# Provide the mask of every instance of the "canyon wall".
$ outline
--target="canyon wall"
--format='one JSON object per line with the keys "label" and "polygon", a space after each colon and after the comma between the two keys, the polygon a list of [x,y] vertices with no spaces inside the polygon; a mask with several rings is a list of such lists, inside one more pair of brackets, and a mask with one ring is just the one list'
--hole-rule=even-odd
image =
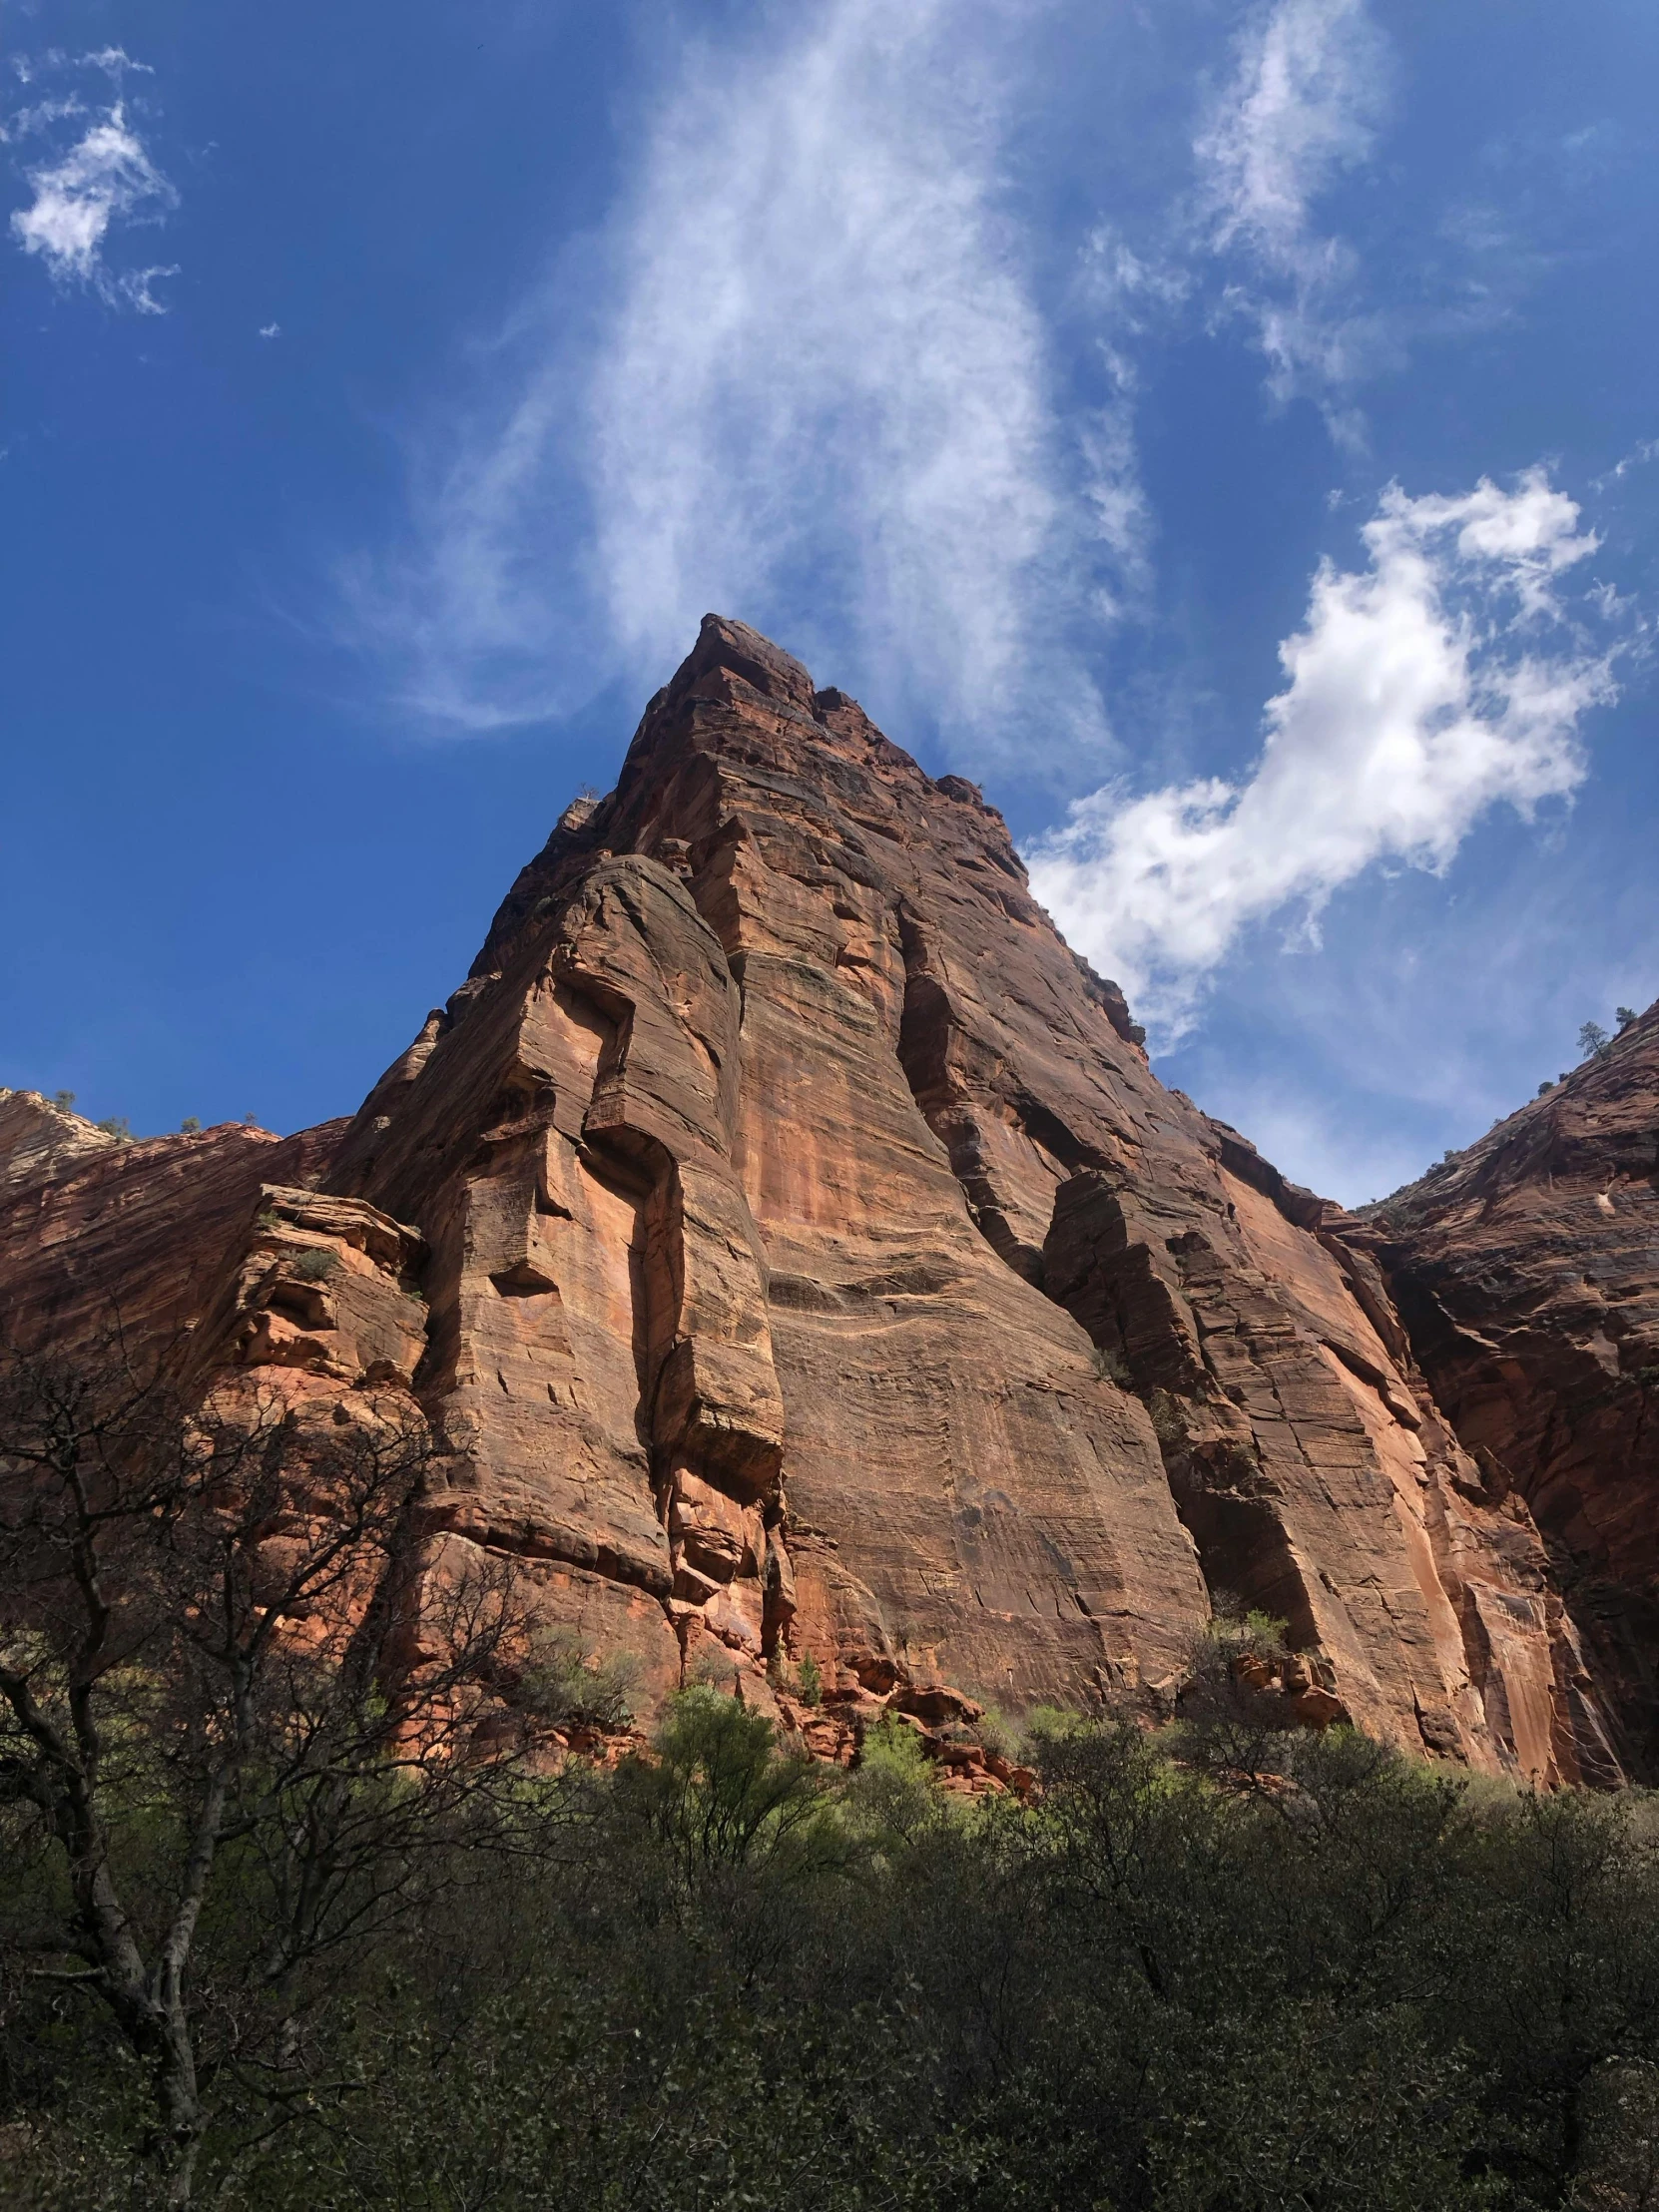
{"label": "canyon wall", "polygon": [[[544,1613],[596,1650],[631,1654],[645,1705],[694,1676],[776,1711],[768,1661],[816,1659],[827,1689],[811,1740],[839,1757],[889,1704],[930,1719],[985,1702],[1121,1700],[1166,1715],[1213,1607],[1259,1607],[1286,1619],[1297,1655],[1283,1693],[1304,1719],[1347,1718],[1413,1751],[1546,1782],[1617,1779],[1647,1756],[1631,1689],[1653,1644],[1643,1585],[1641,1382],[1631,1417],[1572,1412],[1574,1443],[1534,1450],[1491,1409],[1532,1356],[1464,1313],[1483,1275],[1437,1192],[1362,1221],[1288,1184],[1244,1139],[1156,1081],[1120,992],[1071,953],[1031,897],[1003,821],[962,779],[931,780],[847,699],[751,631],[711,616],[690,658],[648,709],[610,797],[574,803],[502,904],[471,974],[380,1081],[353,1120],[281,1141],[239,1129],[115,1148],[28,1094],[0,1094],[0,1308],[13,1335],[75,1340],[118,1306],[126,1329],[180,1344],[205,1387],[276,1387],[346,1417],[398,1394],[430,1422],[442,1474],[430,1508],[436,1559],[478,1547],[519,1558]],[[1633,1284],[1651,1257],[1652,1137],[1649,1120],[1611,1197]],[[1540,1367],[1608,1369],[1581,1298]]]}
{"label": "canyon wall", "polygon": [[1416,1184],[1374,1207],[1349,1233],[1381,1263],[1423,1372],[1494,1498],[1522,1496],[1547,1547],[1550,1586],[1581,1647],[1576,1695],[1593,1699],[1608,1722],[1617,1763],[1634,1778],[1659,1780],[1659,1007],[1653,1008],[1560,1082]]}

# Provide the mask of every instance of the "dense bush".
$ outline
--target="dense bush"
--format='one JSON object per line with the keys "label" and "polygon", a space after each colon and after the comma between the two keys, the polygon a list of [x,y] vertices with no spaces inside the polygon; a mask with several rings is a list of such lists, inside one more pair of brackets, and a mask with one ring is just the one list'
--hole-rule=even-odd
{"label": "dense bush", "polygon": [[[449,1879],[422,1878],[412,1912],[305,1977],[281,2065],[225,2054],[195,2198],[235,2206],[528,2212],[531,2207],[881,2207],[1249,2212],[1260,2207],[1645,2206],[1659,2161],[1659,1921],[1646,1801],[1524,1796],[1415,1767],[1347,1732],[1279,1738],[1274,1771],[1245,1788],[1197,1738],[1152,1738],[1128,1720],[1050,1718],[1031,1748],[1043,1785],[1029,1803],[942,1797],[907,1730],[878,1731],[859,1770],[843,1778],[777,1751],[766,1722],[709,1688],[674,1703],[650,1759],[528,1783],[510,1823],[492,1801],[451,1839]],[[146,2204],[154,2122],[143,2080],[82,1992],[28,1971],[26,1883],[4,1903],[12,1960],[0,2057],[15,2204]],[[242,1981],[264,1936],[253,1880],[206,1935],[201,1999]]]}
{"label": "dense bush", "polygon": [[278,1409],[239,1427],[185,1420],[153,1386],[14,1360],[0,1377],[0,2204],[65,2210],[211,2203],[233,2212],[527,2212],[644,2207],[670,2212],[1395,2212],[1464,2207],[1631,2212],[1659,2204],[1659,1873],[1650,1799],[1529,1794],[1405,1760],[1350,1731],[1284,1730],[1282,1625],[1254,1616],[1219,1623],[1195,1650],[1179,1724],[1155,1736],[1127,1714],[996,1716],[993,1748],[1037,1770],[1028,1796],[947,1797],[910,1726],[884,1721],[845,1774],[779,1747],[768,1721],[711,1684],[672,1700],[648,1753],[550,1772],[550,1749],[627,1718],[627,1673],[528,1623],[506,1578],[415,1596],[401,1544],[424,1479],[424,1442],[389,1418],[306,1430]]}

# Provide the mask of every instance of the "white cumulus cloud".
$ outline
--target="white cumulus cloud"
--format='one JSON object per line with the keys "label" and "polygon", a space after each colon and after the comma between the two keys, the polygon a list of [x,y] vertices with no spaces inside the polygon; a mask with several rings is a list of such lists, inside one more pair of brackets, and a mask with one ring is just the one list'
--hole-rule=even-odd
{"label": "white cumulus cloud", "polygon": [[[151,289],[154,278],[176,272],[158,267],[118,272],[106,260],[106,249],[116,225],[158,223],[178,202],[177,191],[155,163],[122,98],[91,112],[76,94],[42,102],[12,117],[5,135],[14,140],[37,134],[61,140],[57,151],[23,169],[33,199],[10,215],[11,235],[24,252],[40,259],[56,282],[83,284],[111,304],[125,304],[152,314],[166,311]],[[69,66],[59,54],[42,57],[52,67],[78,66],[102,70],[118,84],[123,73],[140,67],[118,49],[106,49]]]}
{"label": "white cumulus cloud", "polygon": [[[965,754],[1011,753],[1039,698],[1056,745],[1102,745],[1105,716],[1065,628],[1099,621],[1115,571],[1134,564],[1142,516],[1118,419],[1110,408],[1077,437],[1063,431],[1049,391],[1048,339],[1003,213],[996,55],[1017,30],[1020,7],[979,10],[970,38],[945,0],[828,0],[769,18],[759,41],[688,49],[629,160],[635,176],[598,245],[598,306],[579,343],[553,334],[563,296],[547,311],[541,353],[498,418],[425,488],[418,549],[400,575],[358,575],[357,607],[405,657],[409,699],[440,718],[480,726],[549,710],[572,660],[571,590],[588,594],[588,626],[631,682],[678,659],[710,607],[773,629],[809,657],[832,643],[837,679],[938,717]],[[561,542],[583,552],[555,577],[547,556]]]}
{"label": "white cumulus cloud", "polygon": [[1125,984],[1170,1039],[1189,1023],[1207,982],[1250,925],[1296,905],[1306,940],[1330,896],[1379,861],[1444,869],[1481,813],[1502,801],[1526,816],[1543,800],[1569,795],[1585,773],[1577,732],[1587,710],[1613,696],[1609,656],[1589,649],[1558,599],[1561,575],[1596,548],[1573,502],[1534,467],[1507,490],[1485,479],[1464,495],[1411,497],[1391,486],[1362,533],[1370,560],[1359,572],[1324,563],[1314,577],[1305,624],[1279,648],[1287,685],[1267,706],[1261,756],[1240,780],[1205,779],[1135,797],[1109,787],[1074,805],[1065,825],[1032,847],[1032,886],[1075,946]]}
{"label": "white cumulus cloud", "polygon": [[1235,72],[1196,142],[1211,249],[1235,257],[1240,271],[1229,299],[1255,322],[1277,396],[1307,391],[1324,401],[1336,434],[1353,439],[1356,425],[1343,409],[1340,392],[1374,361],[1383,340],[1379,322],[1355,308],[1358,260],[1346,240],[1320,234],[1314,205],[1340,176],[1369,160],[1389,101],[1391,50],[1362,0],[1278,0],[1256,12],[1238,43]]}

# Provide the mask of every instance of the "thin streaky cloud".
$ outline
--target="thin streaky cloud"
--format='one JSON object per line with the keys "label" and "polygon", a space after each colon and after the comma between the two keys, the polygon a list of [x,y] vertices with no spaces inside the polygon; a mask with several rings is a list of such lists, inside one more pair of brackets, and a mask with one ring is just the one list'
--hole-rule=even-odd
{"label": "thin streaky cloud", "polygon": [[[902,718],[907,707],[945,727],[958,754],[988,762],[1020,756],[1040,718],[1050,755],[1107,756],[1106,715],[1082,659],[1139,555],[1144,520],[1121,412],[1109,404],[1081,436],[1063,426],[1051,392],[1050,343],[1003,201],[997,43],[1029,10],[982,10],[971,42],[944,1],[834,0],[781,17],[758,43],[688,50],[646,123],[628,191],[599,242],[601,296],[591,332],[574,346],[546,322],[538,357],[495,409],[495,423],[427,479],[416,545],[402,570],[356,573],[354,606],[404,664],[404,696],[442,722],[480,728],[554,709],[574,627],[578,655],[631,681],[674,664],[710,607],[781,633]],[[547,552],[555,541],[587,548],[580,565],[566,554],[550,591]],[[573,625],[568,600],[579,570],[588,601]]]}
{"label": "thin streaky cloud", "polygon": [[105,70],[117,83],[127,74],[155,75],[152,66],[136,60],[118,46],[110,46],[94,51],[90,51],[81,57],[82,65]]}
{"label": "thin streaky cloud", "polygon": [[768,59],[735,103],[722,69],[694,70],[660,123],[641,195],[624,220],[624,294],[593,389],[601,563],[618,632],[661,658],[707,604],[773,603],[833,549],[852,626],[889,695],[895,678],[924,686],[952,721],[1006,711],[1023,644],[1031,576],[1054,547],[1062,516],[1045,387],[1044,330],[995,230],[993,118],[972,98],[938,99],[940,7],[901,11],[853,0],[818,18],[821,28]]}
{"label": "thin streaky cloud", "polygon": [[1110,224],[1101,222],[1087,236],[1078,259],[1073,286],[1076,305],[1088,318],[1108,397],[1083,420],[1079,435],[1082,489],[1093,513],[1095,536],[1108,557],[1109,571],[1096,582],[1097,608],[1105,620],[1148,611],[1153,581],[1151,555],[1157,524],[1141,473],[1136,417],[1141,381],[1135,343],[1185,305],[1194,287],[1191,274],[1174,262],[1138,255]]}
{"label": "thin streaky cloud", "polygon": [[1190,1029],[1212,976],[1252,925],[1292,909],[1292,941],[1317,944],[1320,913],[1336,891],[1382,861],[1444,870],[1478,818],[1501,802],[1528,817],[1543,801],[1569,797],[1586,772],[1579,732],[1587,711],[1613,698],[1612,652],[1591,650],[1560,598],[1562,577],[1596,549],[1574,503],[1535,466],[1507,490],[1484,478],[1467,494],[1410,496],[1392,485],[1362,532],[1368,565],[1350,572],[1325,561],[1315,575],[1303,627],[1279,648],[1287,685],[1265,708],[1265,745],[1242,780],[1204,779],[1134,798],[1111,786],[1074,805],[1066,824],[1030,848],[1033,887],[1077,948],[1127,986],[1169,1043]]}
{"label": "thin streaky cloud", "polygon": [[1603,490],[1620,481],[1636,469],[1647,465],[1659,458],[1659,438],[1648,438],[1639,441],[1604,473],[1593,480],[1593,489]]}
{"label": "thin streaky cloud", "polygon": [[1339,178],[1370,160],[1389,105],[1393,73],[1391,48],[1362,0],[1278,0],[1255,14],[1237,44],[1234,75],[1213,106],[1195,143],[1205,243],[1234,270],[1225,303],[1254,323],[1274,394],[1282,400],[1302,392],[1319,400],[1340,443],[1362,443],[1364,430],[1346,394],[1388,348],[1383,324],[1358,306],[1360,259],[1348,241],[1320,232],[1315,205]]}

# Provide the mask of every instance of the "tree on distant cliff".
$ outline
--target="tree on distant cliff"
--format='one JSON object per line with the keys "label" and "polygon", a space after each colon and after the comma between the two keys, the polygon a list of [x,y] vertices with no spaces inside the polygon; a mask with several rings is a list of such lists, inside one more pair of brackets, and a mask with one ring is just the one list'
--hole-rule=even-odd
{"label": "tree on distant cliff", "polygon": [[1599,1024],[1591,1020],[1582,1024],[1578,1036],[1579,1049],[1583,1057],[1598,1055],[1605,1049],[1609,1041],[1608,1032]]}
{"label": "tree on distant cliff", "polygon": [[481,1746],[478,1727],[519,1629],[506,1573],[446,1579],[416,1572],[413,1518],[430,1454],[423,1428],[367,1402],[346,1422],[266,1399],[231,1414],[188,1410],[159,1381],[110,1356],[91,1366],[13,1355],[0,1360],[0,1839],[12,1873],[0,1914],[0,1940],[12,1982],[94,2000],[108,2034],[136,2061],[153,2114],[148,2153],[170,2204],[188,2205],[204,2139],[227,2096],[267,2132],[313,2092],[303,2053],[312,1968],[335,1961],[414,1909],[463,1815],[500,1791],[520,1744],[510,1729]]}

